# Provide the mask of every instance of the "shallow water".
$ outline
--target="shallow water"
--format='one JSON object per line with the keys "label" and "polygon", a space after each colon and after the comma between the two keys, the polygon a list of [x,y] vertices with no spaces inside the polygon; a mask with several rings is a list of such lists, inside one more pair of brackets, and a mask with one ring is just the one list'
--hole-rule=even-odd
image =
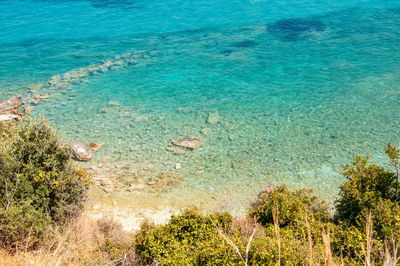
{"label": "shallow water", "polygon": [[[342,1],[290,0],[274,2],[264,0],[254,1],[132,1],[102,0],[80,1],[0,1],[0,61],[0,97],[5,98],[19,92],[29,103],[32,90],[51,97],[37,104],[33,110],[33,116],[43,115],[70,140],[106,143],[91,162],[82,165],[93,168],[99,188],[101,180],[111,178],[115,185],[112,193],[99,192],[94,197],[134,208],[180,208],[194,204],[209,210],[230,210],[236,213],[242,212],[259,191],[268,186],[286,183],[292,188],[312,187],[327,200],[333,200],[343,179],[339,171],[357,154],[370,153],[375,162],[385,162],[383,148],[388,142],[399,143],[400,59],[400,4],[396,1]],[[198,136],[206,139],[197,149],[179,154],[171,153],[171,140],[189,136]],[[144,184],[140,190],[128,190],[129,184]]]}

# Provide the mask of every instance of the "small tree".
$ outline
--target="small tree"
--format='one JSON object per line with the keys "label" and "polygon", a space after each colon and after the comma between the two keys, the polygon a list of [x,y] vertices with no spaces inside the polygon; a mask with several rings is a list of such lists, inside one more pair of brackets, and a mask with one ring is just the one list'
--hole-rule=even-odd
{"label": "small tree", "polygon": [[[73,166],[70,159],[70,146],[60,141],[59,137],[45,121],[24,121],[14,125],[0,122],[0,242],[5,248],[14,249],[23,242],[30,247],[34,247],[39,241],[49,226],[63,224],[68,218],[77,214],[81,208],[88,183],[88,178],[84,171]],[[29,240],[29,244],[25,243]]]}
{"label": "small tree", "polygon": [[398,151],[389,145],[386,152],[396,168],[396,173],[390,171],[375,164],[368,164],[369,157],[364,158],[357,156],[354,162],[346,167],[343,172],[348,180],[341,185],[340,190],[340,196],[336,203],[336,208],[337,212],[335,218],[338,221],[348,223],[359,228],[363,231],[369,215],[371,213],[375,233],[377,238],[381,240],[400,237],[400,209],[398,193],[398,189],[399,183],[397,178],[398,174]]}

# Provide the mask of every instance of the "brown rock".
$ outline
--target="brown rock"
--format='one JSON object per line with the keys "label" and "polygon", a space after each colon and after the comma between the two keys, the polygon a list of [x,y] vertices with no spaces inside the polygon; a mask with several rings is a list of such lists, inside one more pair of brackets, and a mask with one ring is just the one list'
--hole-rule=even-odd
{"label": "brown rock", "polygon": [[11,109],[13,110],[9,110],[1,112],[0,113],[0,123],[1,121],[6,122],[16,122],[20,120],[20,118],[24,116],[24,114],[20,112],[16,109]]}
{"label": "brown rock", "polygon": [[18,121],[20,117],[16,115],[10,114],[4,114],[0,115],[0,122],[16,122]]}
{"label": "brown rock", "polygon": [[87,146],[93,151],[97,151],[105,144],[103,143],[91,143]]}
{"label": "brown rock", "polygon": [[196,149],[201,143],[205,141],[205,139],[201,137],[184,137],[186,138],[175,139],[177,140],[172,140],[172,143],[177,146],[193,150],[194,149]]}
{"label": "brown rock", "polygon": [[77,141],[73,143],[72,142],[71,148],[72,146],[72,156],[76,159],[82,161],[87,161],[93,158],[93,154],[92,150],[87,147],[82,141]]}
{"label": "brown rock", "polygon": [[146,188],[146,185],[144,184],[131,184],[129,187],[129,191],[137,190],[141,190]]}
{"label": "brown rock", "polygon": [[14,96],[9,99],[10,100],[5,101],[1,101],[0,104],[0,114],[4,113],[4,112],[13,110],[15,109],[22,104],[22,98],[18,95],[14,95]]}

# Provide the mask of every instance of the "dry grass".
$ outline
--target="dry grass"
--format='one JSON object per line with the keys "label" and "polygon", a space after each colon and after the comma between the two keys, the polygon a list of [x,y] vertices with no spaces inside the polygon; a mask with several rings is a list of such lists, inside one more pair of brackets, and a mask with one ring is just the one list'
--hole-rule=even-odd
{"label": "dry grass", "polygon": [[275,231],[275,236],[277,241],[278,249],[278,260],[277,264],[280,265],[281,265],[281,240],[280,235],[279,218],[279,208],[277,204],[276,205],[276,210],[272,212],[273,216],[274,225]]}
{"label": "dry grass", "polygon": [[322,233],[322,238],[324,246],[324,264],[328,266],[332,266],[334,265],[333,260],[331,244],[330,229],[329,231],[329,227],[326,233],[324,230]]}
{"label": "dry grass", "polygon": [[101,249],[102,245],[108,238],[122,243],[129,243],[132,238],[132,235],[121,230],[121,226],[110,219],[103,219],[96,221],[84,215],[82,215],[70,224],[64,232],[57,231],[51,233],[52,237],[45,241],[41,248],[35,251],[20,250],[12,254],[0,249],[0,265],[16,266],[35,265],[55,265],[53,266],[62,265],[133,265],[138,264],[133,253],[125,254],[116,260],[111,258],[109,253],[105,250]]}
{"label": "dry grass", "polygon": [[392,241],[385,241],[384,261],[383,265],[386,266],[394,266],[399,264],[400,262],[400,258],[398,253],[399,249],[399,244],[396,243],[395,239],[390,240]]}
{"label": "dry grass", "polygon": [[256,236],[259,235],[260,237],[263,231],[263,227],[259,224],[255,218],[239,217],[233,217],[231,226],[230,227],[230,232],[232,233],[239,232],[242,239],[249,239],[255,228],[256,228],[257,232]]}
{"label": "dry grass", "polygon": [[313,251],[313,246],[311,232],[310,227],[310,223],[309,225],[307,214],[305,217],[305,223],[307,231],[307,237],[308,243],[309,265],[312,266],[314,264]]}
{"label": "dry grass", "polygon": [[370,266],[374,264],[371,261],[371,256],[373,244],[373,228],[372,215],[370,211],[369,214],[367,218],[365,231],[366,237],[366,242],[362,243],[362,247],[363,255],[365,256],[361,256],[361,255],[356,253],[356,254],[363,263],[366,266]]}

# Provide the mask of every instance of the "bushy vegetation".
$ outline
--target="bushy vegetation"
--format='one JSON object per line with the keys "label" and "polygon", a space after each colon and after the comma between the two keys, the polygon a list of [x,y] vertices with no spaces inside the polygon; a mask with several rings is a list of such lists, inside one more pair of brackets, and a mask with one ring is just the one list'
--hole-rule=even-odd
{"label": "bushy vegetation", "polygon": [[148,223],[144,224],[137,238],[137,243],[136,247],[140,254],[149,264],[154,260],[162,264],[173,265],[173,264],[188,265],[224,265],[235,264],[239,262],[233,251],[225,241],[218,234],[217,227],[222,228],[227,228],[231,225],[232,219],[231,215],[227,213],[218,213],[210,215],[202,215],[194,210],[187,210],[182,214],[177,216],[173,216],[167,225],[159,227]]}
{"label": "bushy vegetation", "polygon": [[24,121],[15,125],[7,123],[0,123],[0,245],[8,249],[14,249],[23,244],[26,247],[34,247],[51,227],[62,225],[69,218],[77,214],[82,207],[85,191],[88,184],[88,178],[84,171],[73,166],[70,160],[70,146],[60,141],[59,137],[45,121]]}
{"label": "bushy vegetation", "polygon": [[344,169],[343,173],[347,179],[340,188],[340,194],[336,203],[334,215],[329,213],[328,204],[313,194],[312,190],[306,189],[291,191],[284,185],[273,188],[269,188],[261,193],[248,212],[247,217],[239,222],[226,214],[203,215],[193,210],[188,210],[180,215],[173,217],[167,225],[157,226],[153,224],[145,223],[137,238],[136,251],[149,263],[156,262],[167,265],[287,265],[321,264],[330,265],[338,264],[347,265],[374,264],[395,265],[399,262],[400,230],[400,204],[398,175],[399,151],[389,145],[386,152],[396,171],[392,172],[377,165],[368,163],[369,158],[356,157],[355,161]]}

